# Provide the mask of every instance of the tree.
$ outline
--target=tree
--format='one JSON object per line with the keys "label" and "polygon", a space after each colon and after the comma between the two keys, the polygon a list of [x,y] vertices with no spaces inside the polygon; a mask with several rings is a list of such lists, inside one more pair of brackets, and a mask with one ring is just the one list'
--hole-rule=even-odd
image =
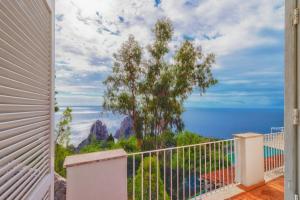
{"label": "tree", "polygon": [[63,114],[61,118],[58,123],[58,128],[56,131],[57,135],[56,136],[56,144],[58,144],[64,146],[68,146],[70,141],[71,129],[70,124],[72,121],[72,109],[69,107],[67,107],[63,112]]}
{"label": "tree", "polygon": [[138,118],[138,97],[139,81],[141,76],[142,66],[141,68],[142,54],[142,49],[138,43],[131,34],[128,40],[121,47],[121,48],[117,54],[114,54],[114,60],[115,60],[112,73],[104,82],[107,88],[104,96],[104,100],[103,107],[108,110],[117,111],[118,113],[130,116],[133,121],[133,126],[135,131],[138,135],[138,128],[137,124]]}
{"label": "tree", "polygon": [[[164,199],[169,200],[170,198],[168,192],[164,190],[164,184],[162,179],[161,170],[160,164],[157,163],[157,157],[155,156],[150,156],[152,157],[147,157],[143,159],[143,169],[141,164],[140,164],[135,176],[134,181],[131,177],[128,183],[128,199],[132,199],[133,195],[133,183],[135,186],[135,199],[142,199],[142,194],[144,199],[150,200],[156,200],[158,195],[158,199]],[[150,176],[151,178],[151,188],[150,186],[149,181],[150,183]],[[151,199],[150,198],[150,187],[151,189]],[[150,172],[150,164],[151,166],[151,175]],[[143,184],[143,188],[142,187]]]}
{"label": "tree", "polygon": [[184,102],[195,89],[202,95],[208,88],[217,83],[212,74],[211,67],[215,62],[215,58],[214,54],[204,54],[199,46],[190,41],[184,41],[177,50],[174,51],[169,48],[169,44],[172,40],[173,32],[173,26],[169,19],[162,19],[157,21],[153,30],[154,38],[153,43],[147,47],[149,54],[148,59],[142,64],[142,49],[138,43],[131,35],[128,41],[123,44],[119,52],[115,57],[116,62],[113,69],[113,73],[106,79],[105,83],[107,88],[104,99],[104,107],[110,110],[118,112],[122,114],[128,115],[134,120],[134,129],[139,138],[143,135],[159,135],[164,132],[172,130],[181,131],[185,128],[181,116],[184,111]]}
{"label": "tree", "polygon": [[64,111],[62,116],[57,125],[55,145],[55,171],[62,176],[66,177],[66,171],[63,165],[65,158],[70,155],[73,154],[72,148],[69,146],[70,138],[71,131],[70,124],[72,120],[72,109],[68,106]]}

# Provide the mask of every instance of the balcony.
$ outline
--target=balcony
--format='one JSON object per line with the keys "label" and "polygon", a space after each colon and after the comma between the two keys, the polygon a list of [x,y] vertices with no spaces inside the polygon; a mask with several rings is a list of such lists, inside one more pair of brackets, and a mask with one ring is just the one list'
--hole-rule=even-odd
{"label": "balcony", "polygon": [[162,199],[208,199],[256,199],[254,195],[259,195],[262,200],[263,194],[269,197],[273,195],[280,199],[283,199],[283,186],[284,158],[283,154],[284,150],[284,132],[279,132],[262,135],[263,134],[248,133],[235,135],[234,139],[212,141],[212,142],[141,152],[127,154],[124,150],[117,150],[71,156],[65,160],[65,166],[67,169],[67,199],[97,199],[100,195],[104,199],[125,199],[131,200]]}

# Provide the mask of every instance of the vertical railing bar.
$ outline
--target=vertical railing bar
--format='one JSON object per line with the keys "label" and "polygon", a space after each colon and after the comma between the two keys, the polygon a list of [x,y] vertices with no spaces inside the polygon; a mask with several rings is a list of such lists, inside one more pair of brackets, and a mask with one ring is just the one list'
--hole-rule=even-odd
{"label": "vertical railing bar", "polygon": [[197,186],[196,179],[196,146],[194,146],[194,199],[196,200],[196,190]]}
{"label": "vertical railing bar", "polygon": [[278,154],[279,158],[279,167],[281,167],[281,133],[279,133],[278,141],[278,145],[279,155]]}
{"label": "vertical railing bar", "polygon": [[265,171],[268,171],[268,156],[267,152],[268,154],[266,147],[267,145],[265,144],[268,144],[267,135],[264,135],[264,142],[265,140],[264,144],[263,148],[264,146],[264,154],[265,164],[266,162],[265,167]]}
{"label": "vertical railing bar", "polygon": [[133,155],[133,200],[135,200],[135,155]]}
{"label": "vertical railing bar", "polygon": [[280,136],[278,132],[277,143],[277,148],[278,162],[278,168],[280,168]]}
{"label": "vertical railing bar", "polygon": [[284,143],[285,139],[284,136],[285,138],[284,132],[282,133],[281,146],[282,148],[281,153],[282,167],[284,166]]}
{"label": "vertical railing bar", "polygon": [[272,169],[276,169],[276,160],[277,162],[276,155],[276,134],[273,134],[273,148],[274,162],[274,168]]}
{"label": "vertical railing bar", "polygon": [[219,184],[220,186],[221,176],[221,150],[220,146],[221,148],[221,144],[222,143],[218,142],[218,149],[219,161],[218,162],[219,166],[218,171],[219,172],[218,175],[219,173],[218,178]]}
{"label": "vertical railing bar", "polygon": [[185,199],[185,154],[184,156],[185,152],[183,147],[182,151],[183,149],[183,181],[182,179],[183,183],[182,181],[183,189],[183,199]]}
{"label": "vertical railing bar", "polygon": [[142,181],[141,186],[141,196],[142,200],[144,199],[143,194],[143,184],[144,186],[143,181],[144,167],[143,158],[143,154],[141,154],[141,174],[142,172],[141,177],[141,183]]}
{"label": "vertical railing bar", "polygon": [[265,171],[268,171],[268,155],[267,148],[266,147],[268,143],[267,136],[268,135],[264,135],[265,141],[263,148],[264,148],[264,158],[266,161],[266,167]]}
{"label": "vertical railing bar", "polygon": [[269,157],[268,146],[269,142],[268,135],[266,135],[266,141],[267,141],[265,146],[264,144],[264,148],[266,152],[267,165],[266,170],[267,171],[269,171]]}
{"label": "vertical railing bar", "polygon": [[269,152],[270,156],[269,154],[270,162],[270,172],[273,168],[273,159],[272,155],[273,157],[272,152],[272,147],[271,149],[272,143],[272,135],[269,135],[270,139],[269,146]]}
{"label": "vertical railing bar", "polygon": [[157,161],[155,162],[157,162],[156,171],[156,194],[157,198],[156,199],[158,200],[159,198],[159,153],[157,150],[156,157]]}
{"label": "vertical railing bar", "polygon": [[275,136],[277,135],[273,134],[272,137],[273,135],[273,150],[272,148],[274,158],[273,161],[273,169],[276,169],[276,137]]}
{"label": "vertical railing bar", "polygon": [[225,185],[225,181],[224,178],[225,179],[224,175],[225,177],[224,172],[224,143],[222,140],[222,181],[223,179],[222,183],[223,188]]}
{"label": "vertical railing bar", "polygon": [[174,199],[172,197],[173,193],[172,195],[173,191],[173,184],[172,181],[173,183],[172,178],[173,174],[172,169],[173,168],[172,163],[173,165],[172,160],[172,151],[173,151],[171,148],[170,153],[170,200]]}
{"label": "vertical railing bar", "polygon": [[190,187],[191,189],[190,184],[191,170],[190,169],[191,165],[190,167],[190,146],[189,148],[189,159],[188,157],[189,165],[189,179],[188,177],[189,185],[188,183],[189,189],[189,200],[191,197],[191,191]]}
{"label": "vertical railing bar", "polygon": [[200,187],[200,191],[199,193],[201,196],[202,192],[202,155],[201,148],[202,150],[202,145],[200,145],[199,148],[199,173]]}
{"label": "vertical railing bar", "polygon": [[228,157],[229,159],[228,155],[228,151],[229,151],[228,147],[229,141],[228,141],[224,143],[226,144],[226,158],[227,166],[226,164],[227,170],[227,186],[229,183],[229,162]]}
{"label": "vertical railing bar", "polygon": [[232,185],[234,181],[233,176],[234,178],[234,170],[233,166],[234,158],[233,157],[235,156],[233,152],[233,147],[234,143],[232,139],[230,147],[231,149],[231,155],[230,153],[231,157],[231,164],[230,162],[231,166],[230,164],[231,168],[231,183]]}
{"label": "vertical railing bar", "polygon": [[278,146],[277,148],[277,133],[275,133],[274,136],[275,140],[274,138],[274,145],[275,149],[274,147],[275,155],[275,168],[276,170],[278,166],[278,162],[277,153],[278,153],[277,150]]}
{"label": "vertical railing bar", "polygon": [[179,162],[178,158],[179,154],[179,151],[177,147],[177,156],[176,154],[177,160],[177,164],[176,162],[177,170],[177,185],[176,183],[177,188],[176,193],[177,191],[177,200],[179,199],[179,168],[178,163],[179,165],[178,161]]}
{"label": "vertical railing bar", "polygon": [[166,200],[166,165],[165,167],[166,163],[166,152],[164,149],[164,200]]}
{"label": "vertical railing bar", "polygon": [[216,168],[216,143],[214,143],[214,177],[215,175],[214,180],[214,184],[215,182],[214,186],[214,190],[218,189],[217,188],[216,173],[217,173]]}
{"label": "vertical railing bar", "polygon": [[150,192],[152,192],[151,189],[151,178],[152,170],[151,172],[152,168],[151,170],[151,163],[152,165],[151,160],[151,151],[149,154],[149,200],[151,200],[152,196],[151,198],[152,193]]}
{"label": "vertical railing bar", "polygon": [[206,143],[204,146],[204,171],[205,169],[204,174],[204,183],[205,193],[207,193],[206,180],[207,182],[207,165],[206,162],[207,162],[206,158],[207,160],[206,156],[207,158],[206,153]]}
{"label": "vertical railing bar", "polygon": [[210,179],[209,177],[210,184],[209,182],[210,187],[210,191],[209,192],[213,191],[212,190],[212,154],[211,147],[211,143],[209,143],[209,156],[210,170],[210,175],[209,173]]}

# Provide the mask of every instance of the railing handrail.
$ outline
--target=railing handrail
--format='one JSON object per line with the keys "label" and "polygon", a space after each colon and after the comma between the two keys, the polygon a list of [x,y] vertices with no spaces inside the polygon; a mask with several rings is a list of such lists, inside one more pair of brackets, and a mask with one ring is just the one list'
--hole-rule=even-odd
{"label": "railing handrail", "polygon": [[131,156],[136,155],[146,154],[164,151],[172,150],[176,149],[187,148],[196,146],[207,145],[216,143],[232,141],[237,140],[236,138],[232,138],[232,139],[219,140],[208,142],[194,144],[181,146],[171,147],[158,149],[145,151],[129,153],[128,152],[127,156]]}

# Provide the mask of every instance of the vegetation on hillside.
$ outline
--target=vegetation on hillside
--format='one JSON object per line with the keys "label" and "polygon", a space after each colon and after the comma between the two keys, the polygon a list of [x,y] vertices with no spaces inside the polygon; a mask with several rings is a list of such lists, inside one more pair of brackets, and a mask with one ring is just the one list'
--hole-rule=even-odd
{"label": "vegetation on hillside", "polygon": [[[180,45],[178,49],[170,49],[169,45],[172,40],[173,34],[173,27],[171,22],[167,19],[162,19],[157,21],[153,30],[154,39],[153,43],[148,45],[146,49],[142,48],[140,44],[136,41],[133,35],[122,45],[120,49],[114,56],[115,61],[112,74],[104,81],[106,89],[103,106],[107,110],[130,116],[133,120],[133,127],[137,137],[141,141],[144,136],[156,136],[171,130],[177,132],[184,130],[184,124],[182,118],[182,114],[184,110],[183,104],[195,88],[202,94],[211,86],[218,82],[212,75],[211,68],[215,62],[215,58],[214,54],[204,54],[200,46],[196,46],[194,42],[186,40]],[[143,56],[147,50],[147,59]]]}

